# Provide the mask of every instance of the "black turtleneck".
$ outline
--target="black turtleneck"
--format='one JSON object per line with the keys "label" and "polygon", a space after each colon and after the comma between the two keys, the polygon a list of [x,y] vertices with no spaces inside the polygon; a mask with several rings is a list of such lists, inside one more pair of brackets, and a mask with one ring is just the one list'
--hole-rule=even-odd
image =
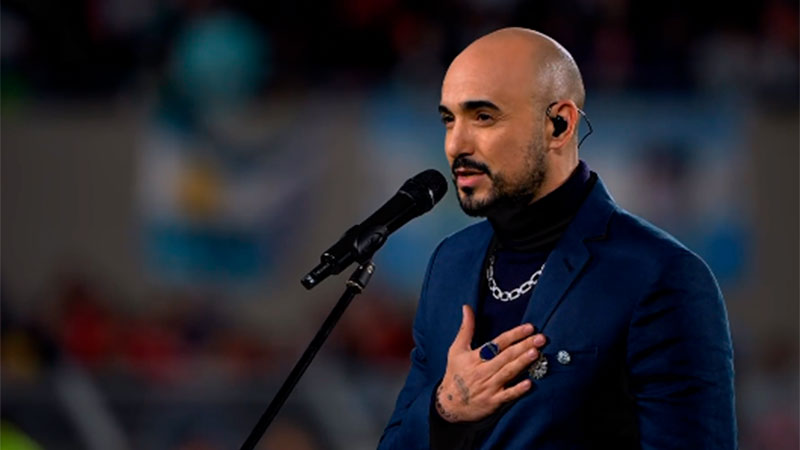
{"label": "black turtleneck", "polygon": [[[495,255],[494,276],[499,288],[505,291],[510,291],[529,279],[543,264],[576,213],[595,181],[586,164],[582,160],[567,180],[559,187],[536,202],[511,210],[507,210],[489,219],[496,233],[488,253]],[[477,346],[520,324],[533,290],[512,301],[504,302],[495,299],[488,290],[484,266],[482,277],[481,299],[476,312],[476,329],[473,344]]]}
{"label": "black turtleneck", "polygon": [[582,203],[588,191],[594,183],[591,173],[585,162],[581,161],[564,183],[546,196],[530,204],[497,212],[489,220],[494,229],[496,238],[503,247],[523,251],[536,251],[548,247],[552,247],[562,234]]}
{"label": "black turtleneck", "polygon": [[[481,291],[476,313],[476,326],[472,347],[477,347],[521,323],[533,290],[512,301],[503,302],[494,298],[487,287],[486,270],[490,254],[495,254],[494,277],[500,289],[510,291],[529,279],[543,264],[573,218],[596,181],[597,176],[591,172],[585,162],[580,161],[578,166],[563,184],[542,198],[530,204],[495,212],[489,220],[495,232],[481,275]],[[441,419],[432,405],[430,414],[431,448],[470,448],[481,440],[494,425],[502,413],[497,413],[477,423],[451,424]],[[542,324],[532,324],[538,328]]]}

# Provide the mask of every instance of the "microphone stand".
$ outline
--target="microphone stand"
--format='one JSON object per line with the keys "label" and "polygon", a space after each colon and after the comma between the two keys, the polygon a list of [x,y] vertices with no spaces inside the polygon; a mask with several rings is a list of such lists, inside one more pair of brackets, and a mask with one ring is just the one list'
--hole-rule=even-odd
{"label": "microphone stand", "polygon": [[364,264],[359,265],[347,282],[345,291],[336,304],[277,393],[274,397],[242,446],[240,450],[253,450],[287,399],[332,330],[335,326],[354,297],[365,289],[374,271],[374,264],[370,259]]}

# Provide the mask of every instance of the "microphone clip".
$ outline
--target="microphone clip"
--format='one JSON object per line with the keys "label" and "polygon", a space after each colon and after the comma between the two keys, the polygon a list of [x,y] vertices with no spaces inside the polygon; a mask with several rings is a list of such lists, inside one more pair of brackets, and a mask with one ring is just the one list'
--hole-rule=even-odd
{"label": "microphone clip", "polygon": [[301,283],[306,289],[310,290],[330,275],[338,274],[353,263],[357,262],[362,265],[368,263],[374,254],[385,242],[389,234],[386,226],[375,226],[363,229],[362,225],[354,225],[332,246],[321,255],[319,264],[301,279]]}

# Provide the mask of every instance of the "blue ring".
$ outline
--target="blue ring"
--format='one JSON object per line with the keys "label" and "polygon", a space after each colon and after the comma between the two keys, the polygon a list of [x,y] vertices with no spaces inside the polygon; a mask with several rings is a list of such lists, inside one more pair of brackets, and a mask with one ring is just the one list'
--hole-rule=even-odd
{"label": "blue ring", "polygon": [[491,341],[482,345],[479,350],[479,355],[482,361],[488,361],[492,359],[499,354],[500,350],[498,345]]}

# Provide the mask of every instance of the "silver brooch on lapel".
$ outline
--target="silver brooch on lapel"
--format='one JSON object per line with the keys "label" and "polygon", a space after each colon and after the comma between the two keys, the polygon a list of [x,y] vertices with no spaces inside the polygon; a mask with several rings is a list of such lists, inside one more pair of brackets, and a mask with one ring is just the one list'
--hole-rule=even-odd
{"label": "silver brooch on lapel", "polygon": [[543,354],[529,367],[528,372],[530,377],[536,380],[542,379],[546,375],[548,368],[548,362],[546,357]]}

